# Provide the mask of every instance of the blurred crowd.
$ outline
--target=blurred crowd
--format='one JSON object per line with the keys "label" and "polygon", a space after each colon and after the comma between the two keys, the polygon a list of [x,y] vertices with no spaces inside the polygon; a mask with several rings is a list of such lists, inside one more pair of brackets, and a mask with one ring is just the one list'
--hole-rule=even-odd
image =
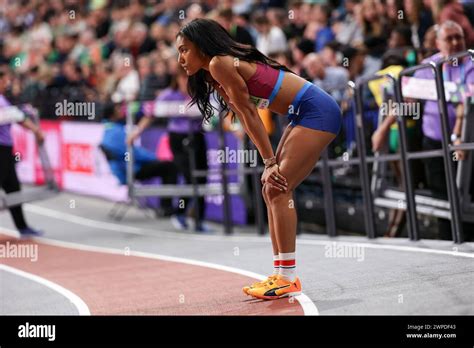
{"label": "blurred crowd", "polygon": [[152,1],[148,0],[32,0],[24,1],[2,0],[0,8],[0,64],[8,64],[13,74],[10,99],[17,103],[31,103],[39,109],[42,118],[55,118],[54,106],[56,102],[65,100],[72,102],[94,101],[99,104],[111,101],[153,100],[169,85],[178,68],[176,50],[174,46],[175,36],[181,26],[194,18],[205,17],[215,19],[225,27],[237,41],[254,45],[264,53],[286,65],[295,72],[319,85],[343,103],[347,81],[374,73],[382,67],[385,59],[400,58],[407,65],[413,65],[436,51],[434,26],[450,19],[460,24],[464,31],[467,47],[474,47],[473,4],[447,0],[314,0],[310,1],[206,0],[197,1],[177,0]]}

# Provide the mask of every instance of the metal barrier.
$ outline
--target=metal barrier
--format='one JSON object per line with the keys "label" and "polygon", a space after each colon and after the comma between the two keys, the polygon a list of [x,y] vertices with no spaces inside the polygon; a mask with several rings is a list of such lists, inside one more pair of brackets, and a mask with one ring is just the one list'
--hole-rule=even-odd
{"label": "metal barrier", "polygon": [[[246,194],[245,185],[241,183],[229,183],[228,179],[228,175],[235,174],[251,174],[255,188],[254,201],[254,206],[256,207],[258,228],[260,234],[265,234],[265,222],[263,216],[263,208],[260,185],[260,181],[258,175],[263,171],[263,167],[241,168],[234,170],[227,169],[225,161],[218,170],[197,170],[194,157],[190,155],[191,180],[191,184],[181,185],[150,185],[136,186],[133,173],[134,159],[132,146],[127,145],[127,149],[129,160],[127,163],[127,176],[128,196],[131,201],[135,201],[139,197],[195,197],[213,195],[223,195],[223,204],[224,230],[226,234],[231,234],[233,228],[230,195],[237,195]],[[152,116],[162,118],[168,118],[175,117],[180,114],[191,119],[196,118],[203,118],[197,107],[190,108],[183,115],[181,101],[173,107],[170,102],[157,102]],[[197,184],[197,178],[205,176],[216,171],[220,174],[222,179],[220,184],[209,184],[201,185]],[[219,144],[220,149],[225,151],[225,134],[222,122],[224,115],[220,114],[218,126]],[[126,115],[127,125],[127,133],[130,133],[135,122],[135,116],[129,107]],[[192,143],[193,134],[190,127],[189,138]],[[163,107],[168,103],[169,107]],[[196,214],[195,219],[199,218]]]}
{"label": "metal barrier", "polygon": [[[388,192],[391,199],[397,201],[398,208],[408,210],[408,232],[411,240],[419,240],[419,232],[416,212],[448,218],[451,220],[454,242],[459,244],[463,241],[460,205],[453,169],[450,164],[450,152],[456,150],[474,150],[474,143],[464,143],[460,145],[449,145],[448,140],[447,104],[442,73],[442,66],[449,61],[469,56],[474,60],[474,49],[451,56],[436,63],[424,64],[405,69],[401,72],[398,79],[394,79],[391,75],[377,75],[358,81],[357,86],[350,82],[349,86],[355,91],[356,119],[356,134],[358,153],[358,158],[345,161],[324,159],[315,167],[334,167],[344,165],[359,165],[361,170],[361,182],[365,212],[364,219],[368,237],[375,238],[374,211],[374,202],[370,185],[367,164],[388,161],[401,160],[404,179],[404,185],[405,193],[397,194],[393,192]],[[362,90],[365,84],[370,81],[382,78],[388,78],[396,84],[395,95],[396,102],[401,103],[403,99],[402,90],[402,77],[421,69],[431,68],[434,72],[436,79],[436,87],[440,111],[443,139],[443,148],[439,150],[429,151],[407,152],[406,115],[398,115],[397,120],[400,139],[400,154],[394,154],[366,156],[365,149],[365,134],[363,123]],[[443,156],[446,171],[448,190],[448,202],[419,195],[415,195],[411,173],[410,159],[429,158],[435,156]],[[458,172],[458,185],[467,188],[470,170],[469,162],[462,164]],[[449,214],[435,215],[428,205],[449,208]],[[468,214],[472,214],[474,205],[465,200],[470,196],[466,194],[463,197],[463,206]],[[469,117],[465,117],[463,125],[463,142],[472,127],[467,127],[470,121]],[[467,102],[466,115],[473,114],[472,98]],[[334,236],[334,218],[327,227],[328,235]],[[331,185],[330,180],[323,180],[323,185]],[[417,202],[425,205],[417,208]],[[330,188],[326,187],[324,192],[330,192]],[[405,201],[401,200],[404,195]],[[326,217],[332,215],[327,213]]]}
{"label": "metal barrier", "polygon": [[[2,189],[0,192],[0,210],[4,210],[14,206],[38,200],[41,200],[49,198],[57,194],[59,190],[55,180],[53,171],[51,167],[48,155],[44,146],[44,144],[38,145],[38,152],[44,173],[45,185],[38,187],[32,187],[25,190],[23,189],[19,191],[6,194]],[[3,107],[0,113],[0,124],[7,124],[25,121],[26,114],[16,106],[9,106],[7,113]],[[35,124],[39,125],[39,118],[37,114],[30,114],[31,118]]]}

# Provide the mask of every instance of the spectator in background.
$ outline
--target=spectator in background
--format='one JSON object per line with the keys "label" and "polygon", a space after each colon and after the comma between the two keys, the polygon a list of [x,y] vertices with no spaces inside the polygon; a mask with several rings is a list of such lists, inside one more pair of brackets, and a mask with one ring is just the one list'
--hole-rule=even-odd
{"label": "spectator in background", "polygon": [[[21,190],[20,182],[17,177],[15,166],[17,160],[13,154],[13,140],[10,132],[11,124],[1,124],[0,129],[0,186],[7,194],[17,192]],[[21,205],[8,207],[15,225],[22,237],[41,236],[44,232],[29,227],[25,219]],[[13,107],[11,103],[6,96],[11,79],[8,69],[4,65],[0,69],[0,112],[5,113]],[[44,136],[40,129],[31,120],[27,119],[20,124],[24,127],[32,131],[38,144],[44,143]]]}
{"label": "spectator in background", "polygon": [[23,82],[23,87],[21,92],[20,103],[29,103],[36,108],[40,108],[42,101],[42,94],[45,88],[45,84],[40,77],[39,66],[33,66],[26,75],[25,79]]}
{"label": "spectator in background", "polygon": [[57,37],[54,42],[54,49],[51,56],[49,58],[52,62],[59,63],[63,63],[67,60],[75,45],[76,36],[70,33],[68,34],[63,34]]}
{"label": "spectator in background", "polygon": [[243,12],[241,13],[234,13],[233,19],[234,19],[235,24],[246,29],[252,37],[253,42],[255,42],[258,34],[255,28],[252,27],[250,18],[251,16],[249,12]]}
{"label": "spectator in background", "polygon": [[162,90],[170,86],[171,80],[172,75],[174,70],[171,70],[166,60],[159,56],[160,57],[155,57],[153,67],[153,74],[157,81],[155,81],[157,90]]}
{"label": "spectator in background", "polygon": [[397,25],[392,31],[389,40],[388,45],[389,49],[395,49],[401,52],[405,59],[408,66],[414,66],[417,62],[417,54],[413,46],[411,41],[412,35],[410,27],[406,25]]}
{"label": "spectator in background", "polygon": [[[424,39],[426,32],[434,23],[430,7],[425,7],[423,0],[404,0],[404,8],[407,14],[408,19],[411,26],[412,34],[412,42],[415,48],[419,49]],[[426,0],[426,2],[430,2],[432,0]]]}
{"label": "spectator in background", "polygon": [[163,0],[163,6],[164,8],[155,21],[164,27],[168,26],[172,22],[176,22],[183,18],[182,14],[187,12],[185,11],[189,5],[186,0]]}
{"label": "spectator in background", "polygon": [[132,41],[130,48],[131,53],[135,59],[140,55],[148,53],[152,51],[156,48],[156,42],[148,36],[148,28],[143,22],[137,22],[132,25],[131,30]]}
{"label": "spectator in background", "polygon": [[229,33],[235,41],[248,45],[255,46],[255,43],[250,33],[246,28],[235,23],[234,16],[233,12],[231,8],[226,8],[228,9],[223,9],[219,10],[216,19]]}
{"label": "spectator in background", "polygon": [[325,4],[316,4],[313,8],[312,17],[316,24],[316,32],[315,37],[314,48],[315,52],[319,52],[328,43],[335,39],[335,36],[329,24],[331,10],[329,6]]}
{"label": "spectator in background", "polygon": [[[181,115],[176,115],[170,119],[168,124],[169,140],[171,149],[178,172],[184,176],[186,183],[192,183],[190,161],[190,155],[195,159],[196,170],[207,170],[207,148],[204,135],[202,131],[202,124],[200,119],[189,119],[189,117]],[[160,93],[155,103],[166,102],[182,102],[183,107],[191,100],[187,92],[187,74],[181,67],[173,77],[171,86]],[[204,217],[204,197],[200,196],[194,206],[197,217],[197,224],[194,231],[201,232],[208,232],[209,228],[203,223]],[[173,223],[177,229],[184,230],[189,228],[185,217],[189,204],[189,198],[183,198],[184,204],[179,205],[179,213]],[[150,117],[143,117],[135,130],[126,141],[131,145],[140,135],[154,120]],[[198,184],[206,184],[206,177],[198,177],[196,180]],[[190,132],[192,135],[192,140],[190,137]]]}
{"label": "spectator in background", "polygon": [[289,24],[283,29],[288,40],[295,38],[297,39],[302,37],[304,33],[308,20],[307,21],[308,13],[304,11],[305,5],[302,0],[298,0],[290,2],[288,12]]}
{"label": "spectator in background", "polygon": [[349,74],[349,80],[354,81],[363,73],[366,54],[365,50],[362,48],[357,48],[349,46],[344,46],[341,50],[343,57],[343,62],[342,66],[348,70]]}
{"label": "spectator in background", "polygon": [[[440,52],[432,56],[425,59],[422,63],[426,63],[430,61],[436,62],[450,55],[466,50],[465,38],[462,27],[458,24],[452,21],[447,21],[440,25],[436,37],[436,45]],[[437,101],[428,100],[424,104],[424,109],[422,119],[423,143],[423,150],[432,150],[441,148],[441,128],[440,111]],[[464,84],[469,91],[474,92],[474,67],[471,59],[467,58],[450,64],[446,62],[444,70],[444,80],[454,82],[459,86]],[[425,160],[424,162],[428,188],[432,190],[436,196],[446,199],[447,195],[446,178],[443,159],[438,157]],[[449,134],[451,134],[451,142],[455,145],[461,144],[461,133],[464,111],[463,104],[456,104],[448,102],[448,114]],[[451,239],[451,228],[449,220],[442,219],[438,219],[439,235],[441,239]],[[431,69],[421,69],[416,72],[414,76],[418,78],[433,80],[434,78]],[[466,155],[463,151],[456,151],[457,160],[463,160]],[[453,161],[453,166],[457,161]],[[470,229],[472,232],[472,225]]]}
{"label": "spectator in background", "polygon": [[360,6],[360,0],[345,0],[345,10],[346,12],[342,20],[335,22],[332,27],[334,32],[336,36],[337,41],[344,45],[350,45],[348,44],[357,45],[363,43],[363,37],[362,28],[356,17],[357,10]]}
{"label": "spectator in background", "polygon": [[[270,7],[266,12],[267,18],[269,19],[271,27],[278,27],[284,30],[289,24],[289,13],[284,8],[276,7]],[[286,38],[286,33],[285,36]]]}
{"label": "spectator in background", "polygon": [[315,53],[311,53],[306,56],[303,62],[303,66],[311,78],[313,83],[329,94],[339,103],[342,101],[349,79],[349,72],[345,69],[341,67],[325,66],[321,57],[321,56]]}
{"label": "spectator in background", "polygon": [[152,68],[152,64],[150,56],[140,56],[137,61],[138,69],[138,73],[140,81],[139,89],[137,97],[137,100],[143,101],[152,100],[156,98],[157,91],[161,84],[161,81],[159,81],[157,76],[153,73]]}
{"label": "spectator in background", "polygon": [[314,46],[314,42],[308,39],[303,38],[295,42],[291,43],[292,50],[291,48],[292,60],[296,63],[292,66],[292,70],[297,74],[306,79],[307,77],[306,73],[301,63],[304,59],[304,57],[313,52]]}
{"label": "spectator in background", "polygon": [[[408,25],[408,19],[404,12],[403,4],[403,0],[386,0],[386,14],[389,27],[391,29],[401,25]],[[381,16],[386,15],[382,13]]]}
{"label": "spectator in background", "polygon": [[[126,143],[125,118],[125,112],[126,104],[108,104],[104,109],[104,117],[107,121],[104,125],[104,132],[100,147],[104,153],[110,166],[111,171],[118,180],[121,185],[127,185],[126,169],[127,171],[126,155],[127,150]],[[146,180],[157,177],[162,178],[162,184],[167,184],[169,185],[177,183],[177,169],[173,162],[169,161],[159,161],[156,157],[154,153],[142,147],[137,146],[133,146],[134,166],[133,170],[135,179],[140,180]],[[172,198],[164,198],[162,201],[162,216],[171,216],[176,219],[177,210],[172,207]]]}
{"label": "spectator in background", "polygon": [[202,18],[206,15],[205,14],[201,5],[197,3],[193,3],[187,8],[186,15],[186,21],[192,21],[193,19]]}
{"label": "spectator in background", "polygon": [[400,48],[408,46],[412,46],[411,37],[411,28],[405,25],[397,25],[391,32],[390,37],[388,43],[388,47],[391,49],[396,48]]}
{"label": "spectator in background", "polygon": [[287,42],[285,35],[281,29],[275,26],[272,26],[267,16],[263,13],[260,13],[255,16],[254,21],[254,25],[258,32],[258,36],[256,42],[256,48],[264,54],[267,55],[277,52],[286,51],[288,47]]}
{"label": "spectator in background", "polygon": [[269,58],[271,58],[275,60],[280,64],[289,67],[294,65],[294,62],[293,62],[291,53],[289,51],[286,51],[282,52],[277,52],[270,55],[269,54]]}
{"label": "spectator in background", "polygon": [[111,97],[113,102],[116,103],[134,101],[136,98],[139,91],[140,85],[138,72],[134,69],[134,61],[132,56],[123,54],[124,55],[117,55],[113,57],[114,65],[114,72],[116,76],[117,80],[117,84],[114,92]]}
{"label": "spectator in background", "polygon": [[[108,34],[111,24],[111,20],[108,15],[108,11],[105,7],[99,8],[101,7],[93,7],[86,20],[89,28],[93,28],[95,32],[95,36],[100,39],[104,37]],[[105,1],[104,4],[105,6]]]}
{"label": "spectator in background", "polygon": [[48,23],[43,20],[43,16],[37,15],[34,18],[32,25],[29,29],[28,34],[29,32],[29,39],[33,42],[39,42],[45,44],[51,42],[53,38],[53,34],[50,27]]}
{"label": "spectator in background", "polygon": [[[102,64],[109,54],[109,48],[102,41],[97,39],[93,30],[89,29],[81,34],[81,40],[79,44],[80,45],[76,45],[70,55],[70,58],[78,62],[85,71],[91,70],[91,71],[95,70],[101,64]],[[95,77],[90,75],[88,77],[92,84]]]}
{"label": "spectator in background", "polygon": [[421,61],[426,58],[435,54],[438,50],[436,46],[436,26],[431,26],[427,31],[424,38],[422,46],[419,53],[419,59],[417,60]]}
{"label": "spectator in background", "polygon": [[364,62],[364,69],[361,76],[365,77],[370,76],[380,69],[382,64],[382,57],[386,49],[386,41],[382,37],[376,36],[370,36],[364,39],[364,47],[366,51],[366,56]]}
{"label": "spectator in background", "polygon": [[433,15],[436,20],[437,24],[443,23],[450,20],[459,24],[463,30],[467,47],[474,47],[474,29],[471,23],[467,17],[464,10],[463,6],[456,0],[431,0],[432,2]]}
{"label": "spectator in background", "polygon": [[332,41],[328,43],[327,43],[320,52],[320,56],[325,66],[334,66],[332,67],[340,66],[341,62],[341,56],[340,52],[341,48],[341,44],[336,41]]}
{"label": "spectator in background", "polygon": [[[373,133],[371,138],[372,142],[372,151],[377,152],[382,150],[386,150],[387,140],[389,145],[388,150],[389,153],[395,153],[399,151],[399,141],[398,126],[396,123],[396,116],[390,109],[384,108],[379,110],[379,119],[381,122],[377,124],[377,128]],[[390,74],[395,77],[408,65],[402,51],[395,49],[391,49],[384,54],[382,65],[382,69],[376,73],[380,75]],[[381,107],[382,103],[386,104],[394,101],[394,90],[391,81],[387,79],[380,79],[369,82],[368,86],[375,99],[378,106]],[[401,209],[390,209],[388,216],[388,227],[384,234],[385,237],[395,237],[399,235],[405,225],[406,219],[405,211]],[[414,146],[416,119],[408,118],[406,122],[408,142],[408,151],[420,150]],[[394,179],[400,190],[403,190],[403,180],[402,169],[400,161],[391,161],[388,163],[394,174]],[[418,115],[405,115],[408,116],[420,116]]]}
{"label": "spectator in background", "polygon": [[[82,75],[82,70],[78,63],[77,63],[72,60],[66,60],[64,63],[60,72],[49,82],[44,91],[43,100],[44,100],[41,104],[41,115],[45,117],[56,118],[56,113],[55,106],[57,102],[61,103],[65,100],[69,102],[86,102],[88,97],[87,94],[88,86]],[[76,118],[84,120],[85,115]],[[69,117],[73,119],[76,117]]]}
{"label": "spectator in background", "polygon": [[379,15],[378,10],[380,4],[380,0],[363,0],[361,6],[355,7],[356,11],[356,19],[361,27],[365,42],[368,39],[372,39],[376,38],[382,41],[386,41],[388,37],[389,30],[387,20],[385,17]]}

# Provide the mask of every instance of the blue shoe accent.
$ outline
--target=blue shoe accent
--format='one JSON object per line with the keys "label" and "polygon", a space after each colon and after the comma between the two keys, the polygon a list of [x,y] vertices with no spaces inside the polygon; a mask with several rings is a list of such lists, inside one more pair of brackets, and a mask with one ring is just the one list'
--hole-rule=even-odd
{"label": "blue shoe accent", "polygon": [[36,230],[32,228],[28,227],[24,228],[19,230],[21,238],[39,237],[44,235],[44,232],[40,230]]}
{"label": "blue shoe accent", "polygon": [[172,215],[170,218],[171,222],[176,229],[181,230],[187,230],[188,228],[188,224],[187,224],[185,215],[179,214],[175,215]]}

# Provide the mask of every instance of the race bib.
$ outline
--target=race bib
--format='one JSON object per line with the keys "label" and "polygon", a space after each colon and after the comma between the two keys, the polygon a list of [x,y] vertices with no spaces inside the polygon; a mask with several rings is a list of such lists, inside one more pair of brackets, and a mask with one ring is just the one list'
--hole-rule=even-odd
{"label": "race bib", "polygon": [[250,99],[252,103],[256,105],[256,107],[260,109],[264,109],[268,108],[269,104],[269,99],[259,98],[261,97],[250,96]]}

